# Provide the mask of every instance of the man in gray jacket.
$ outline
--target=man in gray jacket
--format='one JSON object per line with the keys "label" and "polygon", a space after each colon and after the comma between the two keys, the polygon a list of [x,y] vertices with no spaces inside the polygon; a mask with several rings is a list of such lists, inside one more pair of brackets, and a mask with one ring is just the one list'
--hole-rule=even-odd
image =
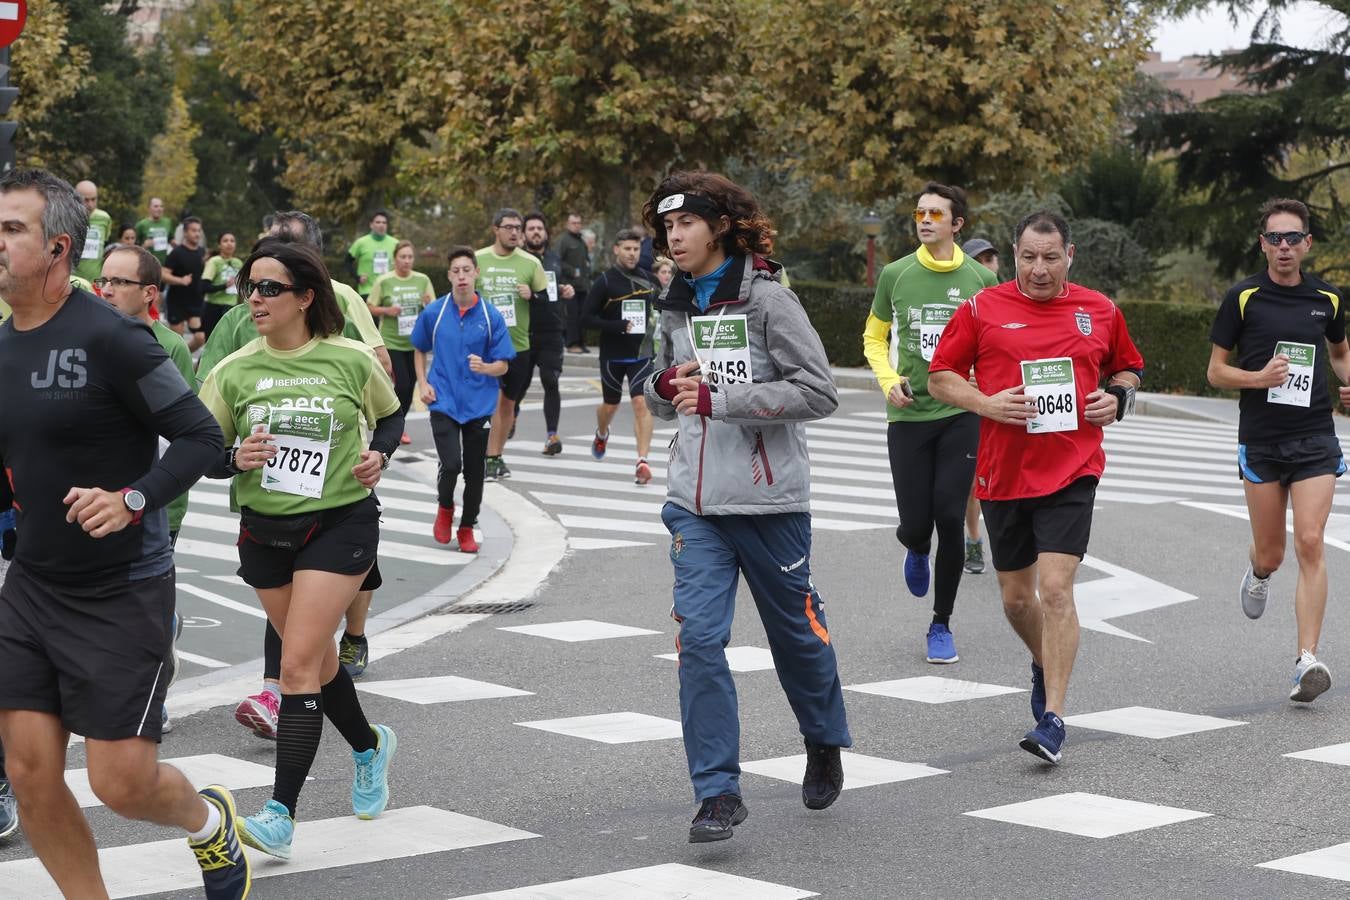
{"label": "man in gray jacket", "polygon": [[759,611],[781,683],[799,723],[807,750],[802,795],[807,808],[824,809],[836,800],[844,782],[839,748],[851,745],[834,650],[810,571],[810,471],[804,423],[831,415],[838,403],[824,348],[795,295],[779,282],[779,265],[767,259],[773,228],[750,193],[718,174],[687,172],[668,176],[643,210],[658,252],[668,253],[680,271],[656,302],[660,352],[644,393],[654,415],[679,424],[668,467],[668,497],[661,516],[672,536],[671,555],[675,573],[673,617],[680,625],[678,644],[681,713],[687,759],[699,809],[690,830],[690,842],[724,841],[748,815],[739,786],[739,726],[735,688],[723,651],[730,639],[739,575],[745,576]]}

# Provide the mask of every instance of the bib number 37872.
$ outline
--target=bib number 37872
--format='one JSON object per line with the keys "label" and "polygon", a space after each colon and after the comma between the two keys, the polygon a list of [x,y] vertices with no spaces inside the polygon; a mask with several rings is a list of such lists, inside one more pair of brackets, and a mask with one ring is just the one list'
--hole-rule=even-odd
{"label": "bib number 37872", "polygon": [[752,361],[749,347],[747,317],[743,315],[695,316],[690,320],[691,338],[696,354],[702,365],[704,379],[711,385],[726,383],[747,383],[753,381]]}
{"label": "bib number 37872", "polygon": [[1279,341],[1276,346],[1276,355],[1283,355],[1289,358],[1289,371],[1283,384],[1268,389],[1267,402],[1271,403],[1304,407],[1310,407],[1314,367],[1316,363],[1316,348],[1313,344]]}
{"label": "bib number 37872", "polygon": [[1036,416],[1027,421],[1027,433],[1038,434],[1078,430],[1077,392],[1072,358],[1050,358],[1021,362],[1026,399],[1036,404]]}
{"label": "bib number 37872", "polygon": [[267,490],[314,498],[321,498],[329,456],[333,422],[333,412],[274,408],[269,415],[268,430],[273,437],[278,452],[262,469],[262,487]]}

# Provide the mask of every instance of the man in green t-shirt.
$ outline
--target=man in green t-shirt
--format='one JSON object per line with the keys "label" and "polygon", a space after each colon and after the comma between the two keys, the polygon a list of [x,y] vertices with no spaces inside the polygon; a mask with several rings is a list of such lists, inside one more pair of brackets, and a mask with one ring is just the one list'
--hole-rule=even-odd
{"label": "man in green t-shirt", "polygon": [[355,241],[350,247],[346,260],[349,272],[356,278],[358,294],[364,299],[368,296],[376,278],[393,270],[395,249],[398,240],[389,234],[389,217],[385,211],[381,210],[374,213],[370,221],[370,232]]}
{"label": "man in green t-shirt", "polygon": [[864,333],[864,351],[887,401],[889,459],[900,522],[896,536],[907,550],[903,573],[910,592],[920,598],[927,593],[930,580],[929,556],[935,527],[938,535],[932,620],[927,635],[927,662],[943,665],[959,661],[949,625],[965,559],[964,513],[974,470],[979,438],[979,417],[938,401],[928,393],[928,368],[948,320],[964,300],[998,281],[990,271],[965,255],[954,242],[967,217],[966,195],[962,189],[929,182],[919,194],[913,216],[920,245],[918,251],[888,265],[882,271]]}
{"label": "man in green t-shirt", "polygon": [[493,219],[494,243],[475,252],[480,275],[476,287],[482,297],[497,307],[506,323],[516,354],[505,375],[499,379],[501,388],[498,407],[491,424],[485,477],[489,480],[510,477],[510,471],[500,456],[513,430],[516,406],[527,392],[532,372],[530,361],[530,305],[537,295],[542,303],[547,301],[548,281],[540,260],[523,249],[523,216],[514,209],[504,208],[497,211]]}
{"label": "man in green t-shirt", "polygon": [[150,251],[163,266],[171,247],[172,238],[175,228],[175,222],[164,214],[164,205],[162,199],[153,196],[148,203],[148,216],[137,222],[135,227],[138,241],[140,245]]}
{"label": "man in green t-shirt", "polygon": [[75,184],[75,190],[80,196],[88,212],[89,220],[88,229],[83,246],[78,248],[80,255],[74,270],[75,274],[90,281],[100,276],[102,265],[104,248],[112,238],[113,223],[109,214],[97,206],[98,198],[98,188],[92,181],[85,180]]}

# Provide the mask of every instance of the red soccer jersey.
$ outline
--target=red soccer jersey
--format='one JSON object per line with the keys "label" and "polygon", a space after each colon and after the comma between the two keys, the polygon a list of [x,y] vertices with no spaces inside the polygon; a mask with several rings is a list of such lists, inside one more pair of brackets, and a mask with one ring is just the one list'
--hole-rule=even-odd
{"label": "red soccer jersey", "polygon": [[1143,359],[1128,334],[1124,318],[1113,302],[1103,294],[1069,283],[1063,296],[1044,302],[1028,299],[1013,280],[978,292],[958,309],[944,329],[929,372],[949,370],[965,377],[973,367],[979,388],[988,395],[1024,383],[1022,362],[1067,357],[1073,360],[1076,430],[1031,434],[1025,424],[1007,425],[983,418],[976,470],[976,497],[985,500],[1010,500],[1050,495],[1082,476],[1101,476],[1105,467],[1101,428],[1087,423],[1083,416],[1086,395],[1097,390],[1104,377],[1123,370],[1143,371]]}

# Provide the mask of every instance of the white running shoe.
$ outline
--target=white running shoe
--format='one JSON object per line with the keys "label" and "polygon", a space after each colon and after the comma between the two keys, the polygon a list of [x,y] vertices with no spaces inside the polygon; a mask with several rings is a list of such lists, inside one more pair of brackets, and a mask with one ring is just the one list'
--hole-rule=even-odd
{"label": "white running shoe", "polygon": [[1254,620],[1259,618],[1264,612],[1269,594],[1270,576],[1263,578],[1256,578],[1253,568],[1249,565],[1240,585],[1239,596],[1242,608],[1247,617]]}
{"label": "white running shoe", "polygon": [[1308,650],[1302,650],[1296,666],[1290,698],[1292,701],[1308,703],[1331,687],[1331,678],[1328,666],[1318,661]]}

